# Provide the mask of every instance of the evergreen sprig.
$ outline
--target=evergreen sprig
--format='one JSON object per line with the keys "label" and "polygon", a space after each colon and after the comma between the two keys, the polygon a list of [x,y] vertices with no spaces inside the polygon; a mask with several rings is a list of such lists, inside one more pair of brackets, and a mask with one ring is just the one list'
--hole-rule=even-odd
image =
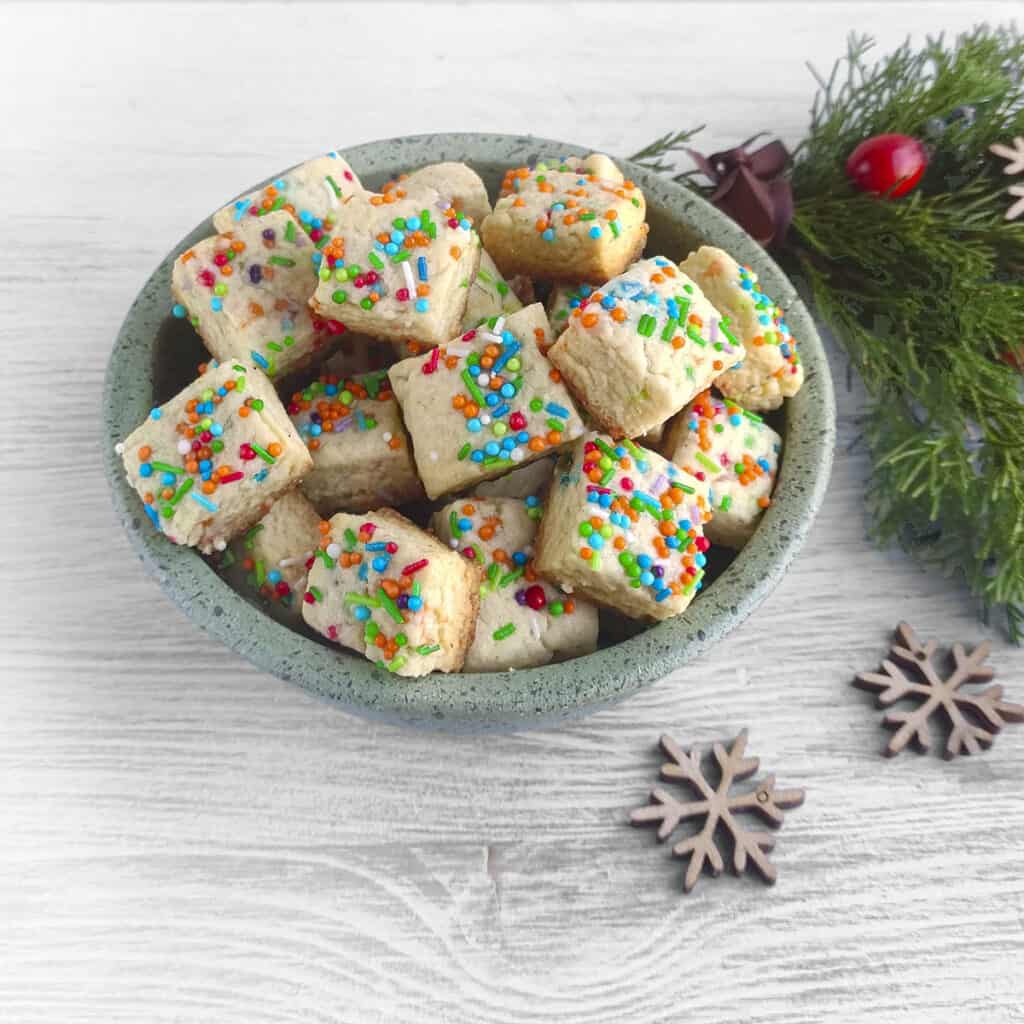
{"label": "evergreen sprig", "polygon": [[[980,27],[948,43],[940,37],[915,50],[909,43],[875,63],[870,63],[871,39],[851,36],[847,53],[819,83],[808,134],[794,152],[791,175],[796,214],[780,258],[859,370],[870,397],[863,430],[873,461],[867,499],[879,543],[895,540],[924,561],[965,579],[986,610],[1002,609],[1010,636],[1019,643],[1024,637],[1024,380],[1006,356],[1024,349],[1024,221],[1006,222],[1008,180],[988,146],[1024,134],[1024,39],[1015,27]],[[889,131],[921,138],[930,148],[929,167],[917,190],[891,202],[861,193],[846,180],[845,160],[860,141]],[[639,154],[645,166],[657,166],[692,133],[666,137]],[[675,179],[704,192],[708,189],[684,172]]]}

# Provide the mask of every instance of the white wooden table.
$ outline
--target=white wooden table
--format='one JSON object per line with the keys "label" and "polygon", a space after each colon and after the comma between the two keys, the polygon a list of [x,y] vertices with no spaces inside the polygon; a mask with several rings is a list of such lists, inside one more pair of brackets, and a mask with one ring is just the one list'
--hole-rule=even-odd
{"label": "white wooden table", "polygon": [[[260,672],[208,639],[156,590],[118,531],[100,468],[98,404],[106,357],[122,315],[157,260],[198,218],[240,187],[324,148],[426,130],[501,130],[577,140],[623,155],[666,130],[708,121],[705,148],[730,144],[769,126],[793,143],[803,130],[813,87],[803,61],[827,68],[851,28],[876,31],[887,49],[904,37],[1019,15],[1018,4],[805,4],[628,7],[192,5],[0,6],[0,169],[4,256],[0,261],[2,519],[3,647],[0,693],[0,1022],[390,1022],[871,1021],[1024,1021],[1024,728],[1007,729],[989,754],[946,766],[937,756],[878,757],[885,734],[868,699],[847,685],[856,670],[876,665],[899,617],[941,640],[984,638],[965,593],[866,543],[862,493],[867,458],[849,449],[861,396],[847,391],[841,355],[832,363],[841,402],[841,439],[831,490],[812,537],[789,576],[753,618],[707,656],[614,708],[557,731],[474,738],[419,733],[358,720]],[[727,737],[746,724],[765,767],[809,794],[779,835],[777,888],[727,877],[680,895],[681,865],[624,820],[654,779],[661,730],[689,744]],[[995,635],[994,661],[1012,696],[1024,700],[1024,655]]]}

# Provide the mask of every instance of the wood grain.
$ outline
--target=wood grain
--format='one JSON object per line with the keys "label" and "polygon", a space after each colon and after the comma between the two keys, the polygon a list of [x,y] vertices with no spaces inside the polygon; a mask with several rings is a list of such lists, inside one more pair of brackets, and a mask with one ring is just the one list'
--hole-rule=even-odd
{"label": "wood grain", "polygon": [[[706,147],[730,144],[766,126],[796,141],[812,94],[804,60],[827,67],[851,27],[878,33],[883,43],[1019,13],[1014,4],[840,4],[653,6],[520,5],[9,5],[0,7],[0,151],[5,257],[0,263],[0,452],[7,476],[0,513],[3,613],[0,632],[0,1020],[7,1022],[447,1022],[611,1024],[627,1021],[741,1022],[1024,1020],[1024,729],[1007,729],[988,755],[947,765],[935,757],[880,758],[884,736],[869,698],[848,686],[855,671],[877,665],[894,622],[906,617],[923,636],[976,641],[987,635],[962,591],[867,543],[861,494],[867,460],[854,444],[862,395],[846,389],[842,356],[833,362],[841,403],[841,439],[834,478],[817,527],[789,576],[753,618],[707,656],[618,706],[560,730],[487,738],[418,733],[352,718],[258,671],[208,639],[156,590],[118,532],[100,469],[98,410],[105,360],[121,317],[155,262],[199,217],[242,187],[311,153],[387,135],[444,129],[526,131],[627,154],[661,131],[707,121]],[[765,768],[809,794],[778,836],[776,888],[724,877],[681,897],[681,864],[625,818],[655,780],[661,730],[686,744],[730,737],[746,724]],[[1024,700],[1024,655],[994,635],[993,661],[1011,699]]]}

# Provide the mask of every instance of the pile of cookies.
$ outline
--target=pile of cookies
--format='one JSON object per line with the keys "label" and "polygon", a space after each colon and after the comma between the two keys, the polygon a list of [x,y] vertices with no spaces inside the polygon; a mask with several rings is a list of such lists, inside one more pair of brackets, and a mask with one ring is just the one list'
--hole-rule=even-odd
{"label": "pile of cookies", "polygon": [[781,438],[758,414],[777,409],[802,386],[803,368],[781,310],[759,287],[756,273],[717,248],[703,247],[678,264],[662,254],[642,258],[647,236],[645,196],[605,155],[508,170],[493,209],[480,177],[464,163],[431,164],[369,192],[338,153],[328,153],[222,208],[213,218],[216,233],[179,255],[172,272],[174,314],[190,321],[213,357],[190,386],[158,408],[119,446],[127,475],[155,529],[177,544],[193,546],[316,632],[399,675],[523,668],[593,652],[598,642],[599,611],[650,621],[680,614],[701,589],[711,543],[738,550],[749,540],[770,501],[781,454]]}

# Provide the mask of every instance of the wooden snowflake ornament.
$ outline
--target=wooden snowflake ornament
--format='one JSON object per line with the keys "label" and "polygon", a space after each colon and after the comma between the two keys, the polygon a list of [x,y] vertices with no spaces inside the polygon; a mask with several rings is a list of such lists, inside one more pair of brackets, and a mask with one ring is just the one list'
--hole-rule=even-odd
{"label": "wooden snowflake ornament", "polygon": [[904,622],[897,627],[895,640],[890,647],[890,657],[882,662],[882,671],[859,673],[852,683],[859,688],[876,693],[878,707],[887,707],[901,700],[915,700],[919,706],[910,711],[889,711],[883,718],[883,724],[896,729],[883,750],[887,756],[898,755],[912,739],[922,753],[931,747],[930,718],[942,716],[949,722],[950,730],[944,752],[946,759],[961,754],[976,754],[991,745],[997,732],[1008,722],[1024,722],[1024,706],[1003,701],[1003,689],[998,684],[975,694],[961,690],[964,683],[989,681],[994,675],[992,667],[984,664],[991,647],[986,640],[968,655],[961,643],[952,647],[952,671],[947,674],[935,656],[938,647],[933,640],[922,644],[908,624]]}
{"label": "wooden snowflake ornament", "polygon": [[747,830],[736,816],[738,811],[758,814],[776,829],[784,822],[783,810],[798,806],[804,801],[804,789],[777,790],[774,775],[769,775],[752,792],[730,793],[733,783],[751,777],[759,767],[758,758],[743,758],[748,733],[744,729],[728,749],[718,742],[712,747],[719,774],[719,782],[713,785],[701,767],[701,756],[697,751],[685,752],[666,734],[660,738],[660,747],[672,762],[661,765],[660,776],[667,781],[685,783],[699,798],[683,802],[661,787],[651,790],[651,804],[631,811],[630,820],[633,825],[659,824],[657,839],[663,843],[685,819],[704,818],[703,826],[698,833],[676,844],[671,851],[675,857],[690,857],[683,883],[684,892],[692,891],[706,864],[714,877],[724,870],[724,857],[714,838],[720,825],[733,841],[732,871],[739,876],[750,864],[759,872],[766,883],[773,884],[778,876],[775,868],[765,854],[775,846],[775,837],[768,832]]}

